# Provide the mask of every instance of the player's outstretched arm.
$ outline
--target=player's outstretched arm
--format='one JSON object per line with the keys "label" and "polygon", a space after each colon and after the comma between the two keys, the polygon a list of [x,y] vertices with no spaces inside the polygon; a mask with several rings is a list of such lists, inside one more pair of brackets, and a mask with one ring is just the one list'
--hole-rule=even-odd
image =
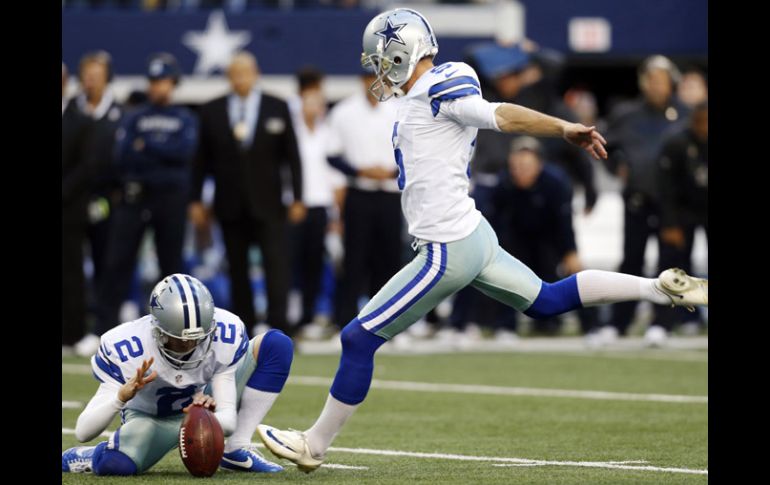
{"label": "player's outstretched arm", "polygon": [[592,127],[587,127],[578,123],[571,123],[561,119],[547,115],[525,107],[509,103],[502,103],[495,109],[495,119],[500,131],[521,133],[534,136],[551,137],[562,137],[568,142],[584,149],[596,159],[607,158],[607,153],[604,147],[605,139]]}
{"label": "player's outstretched arm", "polygon": [[158,375],[154,370],[148,377],[143,377],[152,364],[153,360],[151,357],[149,361],[144,361],[142,367],[137,370],[137,374],[120,387],[114,382],[103,382],[84,410],[79,416],[76,424],[75,433],[76,439],[81,442],[86,442],[92,440],[105,430],[114,417],[137,392],[148,383],[153,381]]}

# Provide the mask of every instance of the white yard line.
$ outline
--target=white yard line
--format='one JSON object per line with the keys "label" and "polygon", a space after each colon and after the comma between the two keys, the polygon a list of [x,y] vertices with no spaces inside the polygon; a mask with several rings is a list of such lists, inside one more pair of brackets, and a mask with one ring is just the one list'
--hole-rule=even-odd
{"label": "white yard line", "polygon": [[[554,389],[480,385],[396,381],[373,379],[371,387],[377,389],[382,389],[421,392],[474,394],[479,395],[498,395],[544,397],[604,400],[612,400],[646,402],[689,403],[708,404],[708,396],[628,393],[606,391]],[[328,387],[333,382],[330,378],[314,376],[289,376],[288,384],[298,385]],[[88,365],[80,364],[62,364],[62,372],[70,374],[90,374],[91,370]]]}
{"label": "white yard line", "polygon": [[62,363],[62,374],[92,375],[93,372],[89,364],[72,364]]}
{"label": "white yard line", "polygon": [[[407,343],[391,342],[378,349],[378,355],[419,355],[481,353],[501,352],[518,355],[530,353],[560,355],[567,353],[590,356],[596,352],[621,353],[636,353],[643,359],[648,357],[660,360],[677,360],[678,354],[684,352],[708,351],[708,336],[679,337],[674,335],[668,339],[663,349],[650,349],[642,337],[624,337],[599,348],[595,348],[588,345],[585,337],[574,336],[572,337],[525,337],[512,342],[504,342],[487,339],[472,341],[458,342],[449,340],[414,338],[409,339]],[[341,341],[337,340],[313,341],[305,340],[297,342],[296,346],[302,354],[313,355],[339,355],[341,348]]]}
{"label": "white yard line", "polygon": [[79,409],[83,407],[83,403],[82,402],[74,401],[64,401],[63,399],[62,404],[62,409]]}
{"label": "white yard line", "polygon": [[641,471],[648,471],[708,475],[708,470],[704,470],[681,468],[658,467],[652,466],[639,466],[623,465],[606,462],[567,462],[542,461],[529,464],[494,464],[491,466],[502,467],[527,466],[570,466],[579,467],[602,468]]}
{"label": "white yard line", "polygon": [[325,468],[339,469],[348,470],[368,470],[369,468],[370,467],[360,466],[354,466],[338,464],[332,464],[334,463],[326,464],[326,463],[322,466]]}
{"label": "white yard line", "polygon": [[[708,403],[708,396],[669,395],[665,394],[644,394],[586,390],[570,390],[479,385],[457,384],[445,384],[405,381],[392,381],[373,379],[371,387],[373,388],[422,392],[457,393],[470,394],[548,397],[608,400],[665,402],[674,403]],[[292,384],[314,386],[330,386],[332,381],[328,378],[309,376],[294,376],[289,378],[288,382]]]}
{"label": "white yard line", "polygon": [[[663,472],[707,475],[709,470],[648,466],[633,466],[629,463],[647,463],[639,460],[627,461],[592,462],[588,461],[564,461],[542,460],[508,457],[498,457],[452,454],[415,452],[392,450],[385,450],[358,448],[330,447],[329,451],[333,452],[385,456],[391,456],[415,458],[438,459],[461,461],[494,462],[492,466],[565,466],[599,468],[629,470]],[[367,467],[355,467],[344,465],[334,465],[329,468],[364,469]],[[74,434],[74,430],[69,428],[62,428],[62,434]],[[109,437],[112,432],[103,432],[101,436]],[[264,447],[260,442],[257,446]]]}

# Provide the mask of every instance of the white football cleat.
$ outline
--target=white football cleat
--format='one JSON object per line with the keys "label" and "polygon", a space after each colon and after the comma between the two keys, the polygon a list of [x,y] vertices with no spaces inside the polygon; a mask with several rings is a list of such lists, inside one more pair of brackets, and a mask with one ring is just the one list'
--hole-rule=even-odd
{"label": "white football cleat", "polygon": [[289,430],[285,431],[266,425],[259,425],[257,429],[260,438],[268,449],[277,457],[286,459],[296,464],[298,469],[306,473],[310,473],[322,465],[324,458],[317,458],[313,457],[309,447],[305,433],[295,430]]}
{"label": "white football cleat", "polygon": [[689,311],[694,312],[694,306],[699,305],[708,306],[708,280],[690,276],[681,269],[677,268],[671,268],[662,272],[655,283],[656,288],[668,296],[672,302],[672,306],[685,306]]}

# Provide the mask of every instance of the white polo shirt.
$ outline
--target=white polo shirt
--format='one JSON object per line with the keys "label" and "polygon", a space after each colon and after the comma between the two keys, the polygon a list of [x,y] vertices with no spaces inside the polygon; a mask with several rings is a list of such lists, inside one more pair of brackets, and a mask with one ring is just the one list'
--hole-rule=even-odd
{"label": "white polo shirt", "polygon": [[[341,156],[353,167],[357,169],[371,168],[376,166],[397,169],[391,137],[397,116],[397,106],[401,100],[393,99],[372,106],[368,101],[362,88],[360,92],[338,103],[331,111],[328,117],[329,125],[329,134],[326,152],[328,156]],[[399,192],[396,180],[379,181],[360,177],[352,180],[349,186],[364,190],[382,190],[395,193]]]}
{"label": "white polo shirt", "polygon": [[298,146],[302,167],[303,193],[303,203],[308,207],[331,207],[334,203],[334,190],[345,185],[345,176],[329,165],[326,158],[326,143],[330,133],[326,119],[320,119],[316,121],[315,128],[311,131],[306,124],[302,113],[301,98],[294,97],[289,100],[289,106]]}

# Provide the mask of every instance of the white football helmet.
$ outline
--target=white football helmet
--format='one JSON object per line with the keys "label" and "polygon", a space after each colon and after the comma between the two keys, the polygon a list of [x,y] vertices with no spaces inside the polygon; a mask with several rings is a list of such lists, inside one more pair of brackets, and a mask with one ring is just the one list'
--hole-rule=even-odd
{"label": "white football helmet", "polygon": [[425,18],[413,9],[399,8],[384,12],[374,17],[366,27],[363,36],[363,50],[361,61],[363,67],[373,69],[377,77],[368,90],[380,101],[384,101],[393,96],[399,97],[404,94],[401,88],[413,74],[416,64],[424,57],[434,57],[438,52],[438,44],[432,28]]}
{"label": "white football helmet", "polygon": [[[214,319],[214,302],[209,290],[196,278],[183,274],[173,274],[165,278],[154,287],[150,299],[151,324],[154,338],[162,355],[174,367],[180,369],[192,369],[198,367],[211,350],[212,335],[216,327]],[[196,347],[191,351],[182,353],[173,351],[165,347],[170,338],[196,341]],[[204,350],[193,360],[192,354],[200,347]]]}

